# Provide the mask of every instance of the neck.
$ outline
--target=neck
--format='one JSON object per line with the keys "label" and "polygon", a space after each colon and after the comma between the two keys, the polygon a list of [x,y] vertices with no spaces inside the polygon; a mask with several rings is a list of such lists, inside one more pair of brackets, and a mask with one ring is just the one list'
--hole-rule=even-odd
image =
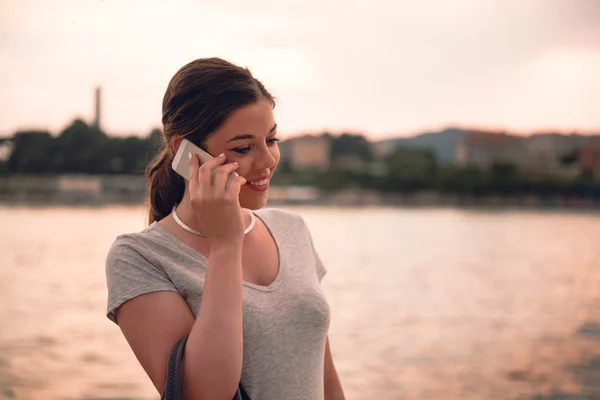
{"label": "neck", "polygon": [[[191,207],[189,195],[186,189],[184,196],[177,206],[177,215],[182,222],[189,227],[195,230],[202,232],[202,230],[196,217],[196,213]],[[248,226],[249,221],[249,217],[247,213],[243,213],[244,217],[244,226]]]}

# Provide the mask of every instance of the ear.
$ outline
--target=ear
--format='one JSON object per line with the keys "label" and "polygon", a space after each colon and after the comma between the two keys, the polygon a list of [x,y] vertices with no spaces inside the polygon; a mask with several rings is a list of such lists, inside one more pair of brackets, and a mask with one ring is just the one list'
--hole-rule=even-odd
{"label": "ear", "polygon": [[173,137],[170,143],[171,149],[173,152],[173,154],[176,154],[182,141],[184,138],[184,136],[180,135],[178,136]]}

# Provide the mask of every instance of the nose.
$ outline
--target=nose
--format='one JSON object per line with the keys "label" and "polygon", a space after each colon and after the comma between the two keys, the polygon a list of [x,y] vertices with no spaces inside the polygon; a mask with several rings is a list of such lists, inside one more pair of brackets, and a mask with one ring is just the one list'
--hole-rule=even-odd
{"label": "nose", "polygon": [[272,169],[276,164],[277,160],[271,149],[268,147],[262,147],[258,153],[257,151],[257,156],[255,160],[255,169],[259,170]]}

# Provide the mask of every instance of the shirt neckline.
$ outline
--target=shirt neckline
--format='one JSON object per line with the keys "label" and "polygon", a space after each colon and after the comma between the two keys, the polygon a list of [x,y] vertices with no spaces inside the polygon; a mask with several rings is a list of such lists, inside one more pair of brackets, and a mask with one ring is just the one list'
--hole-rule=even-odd
{"label": "shirt neckline", "polygon": [[[257,213],[251,210],[254,215],[262,221],[274,242],[276,246],[278,259],[278,268],[277,273],[273,281],[268,285],[260,285],[242,280],[244,286],[257,290],[265,292],[274,292],[280,285],[284,277],[284,272],[281,249],[281,245],[266,221]],[[148,231],[154,229],[184,250],[192,257],[198,259],[206,268],[208,265],[208,259],[203,255],[182,241],[169,231],[155,221],[148,227]]]}

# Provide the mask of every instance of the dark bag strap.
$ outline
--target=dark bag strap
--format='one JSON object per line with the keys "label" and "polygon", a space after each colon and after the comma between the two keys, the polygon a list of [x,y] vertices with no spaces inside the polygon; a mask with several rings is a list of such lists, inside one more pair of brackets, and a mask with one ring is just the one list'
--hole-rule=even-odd
{"label": "dark bag strap", "polygon": [[178,341],[171,349],[167,366],[165,387],[161,396],[161,400],[182,400],[181,375],[182,377],[182,364],[185,347],[187,341],[187,337],[185,337]]}
{"label": "dark bag strap", "polygon": [[[178,341],[171,349],[167,366],[166,379],[165,386],[161,395],[161,400],[183,400],[182,393],[182,387],[181,383],[183,359],[185,348],[187,341],[187,337],[185,337]],[[250,400],[240,381],[240,383],[233,400]]]}

